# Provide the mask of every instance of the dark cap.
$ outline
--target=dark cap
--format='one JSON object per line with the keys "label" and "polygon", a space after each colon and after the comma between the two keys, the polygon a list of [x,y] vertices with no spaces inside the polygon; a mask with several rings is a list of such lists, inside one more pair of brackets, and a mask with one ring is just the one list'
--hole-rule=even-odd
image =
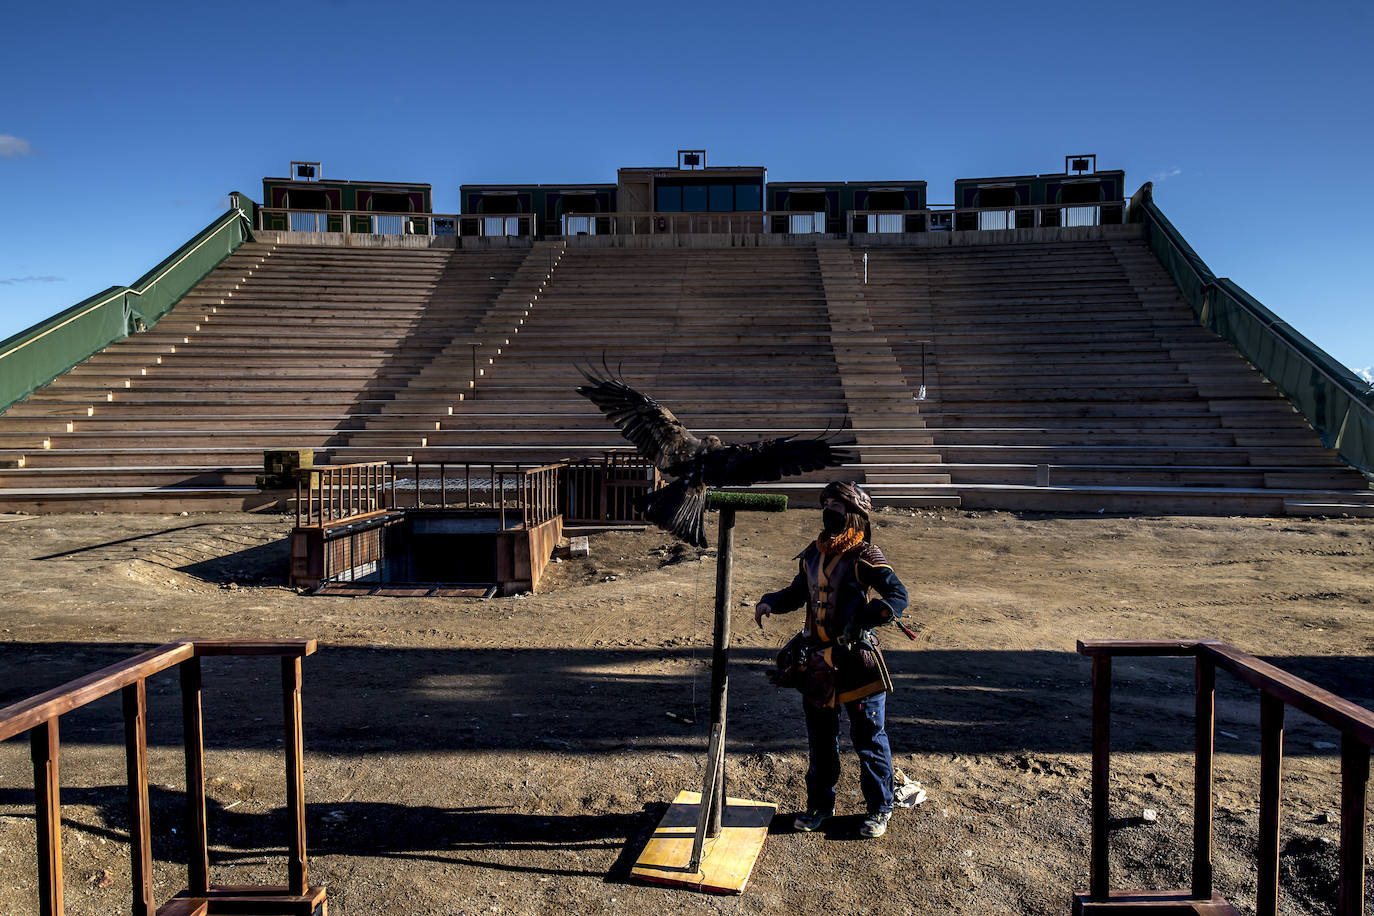
{"label": "dark cap", "polygon": [[853,481],[836,481],[829,484],[821,491],[820,500],[822,504],[828,499],[832,497],[845,504],[849,512],[860,515],[867,519],[872,508],[871,497]]}

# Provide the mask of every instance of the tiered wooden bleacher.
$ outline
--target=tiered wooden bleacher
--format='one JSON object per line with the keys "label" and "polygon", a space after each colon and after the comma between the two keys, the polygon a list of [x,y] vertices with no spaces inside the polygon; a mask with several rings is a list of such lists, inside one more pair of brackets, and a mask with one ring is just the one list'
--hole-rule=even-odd
{"label": "tiered wooden bleacher", "polygon": [[[2,504],[20,508],[241,508],[278,501],[254,487],[265,449],[314,449],[318,462],[489,463],[529,468],[626,447],[618,433],[575,392],[578,362],[602,362],[668,406],[694,431],[739,440],[850,429],[858,441],[857,462],[839,473],[865,481],[880,503],[1063,510],[1275,513],[1336,504],[1374,513],[1368,481],[1323,447],[1301,416],[1226,343],[1200,327],[1148,247],[1124,226],[1100,237],[1032,241],[995,232],[969,233],[956,245],[888,245],[870,250],[865,278],[862,240],[796,238],[772,247],[607,247],[593,238],[487,249],[357,248],[267,242],[246,244],[211,273],[158,324],[88,359],[0,417],[0,461]],[[802,499],[829,472],[769,487]]]}
{"label": "tiered wooden bleacher", "polygon": [[[871,255],[866,293],[877,323],[895,339],[929,339],[928,398],[923,407],[941,462],[966,505],[1038,509],[1279,513],[1303,491],[1340,492],[1368,501],[1369,483],[1322,445],[1303,418],[1225,342],[1200,326],[1143,240],[1122,239],[936,248],[890,248]],[[918,347],[895,347],[909,380],[920,372]]]}
{"label": "tiered wooden bleacher", "polygon": [[[103,494],[117,506],[121,495],[141,496],[141,507],[237,508],[253,500],[265,448],[313,448],[327,453],[413,383],[455,338],[467,338],[514,275],[526,253],[517,249],[469,252],[276,246],[248,243],[228,258],[152,329],[116,343],[10,409],[0,421],[0,445],[23,467],[0,472],[0,484],[9,500],[53,509],[70,503],[99,508]],[[430,417],[392,412],[391,416],[419,427]]]}

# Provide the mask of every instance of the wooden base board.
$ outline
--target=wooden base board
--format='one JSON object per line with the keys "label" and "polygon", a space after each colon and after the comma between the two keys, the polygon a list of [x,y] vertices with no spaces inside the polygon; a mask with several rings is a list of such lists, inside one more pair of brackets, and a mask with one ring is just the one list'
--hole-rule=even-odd
{"label": "wooden base board", "polygon": [[631,877],[640,880],[716,893],[740,894],[745,889],[755,862],[764,844],[770,823],[777,810],[775,804],[727,797],[722,817],[722,831],[716,838],[706,838],[700,869],[694,873],[688,871],[700,803],[700,792],[684,790],[679,793],[661,820],[631,871]]}
{"label": "wooden base board", "polygon": [[158,916],[193,916],[221,914],[253,914],[257,916],[324,916],[327,912],[326,892],[324,887],[312,885],[304,896],[293,894],[285,887],[231,886],[212,886],[205,897],[192,897],[186,890],[158,909]]}
{"label": "wooden base board", "polygon": [[1210,900],[1197,900],[1186,890],[1169,891],[1111,891],[1107,900],[1095,901],[1086,893],[1074,894],[1072,913],[1076,916],[1089,916],[1093,914],[1133,914],[1140,916],[1169,913],[1192,914],[1199,916],[1239,916],[1239,912],[1219,894],[1213,894]]}

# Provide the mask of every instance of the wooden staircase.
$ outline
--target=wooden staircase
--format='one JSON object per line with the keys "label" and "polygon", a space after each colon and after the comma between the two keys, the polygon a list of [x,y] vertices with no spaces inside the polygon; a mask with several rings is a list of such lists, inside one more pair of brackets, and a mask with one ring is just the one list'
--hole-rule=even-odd
{"label": "wooden staircase", "polygon": [[952,481],[948,473],[932,467],[941,460],[920,411],[919,388],[911,388],[884,328],[875,326],[849,246],[822,245],[816,249],[830,320],[830,345],[841,377],[850,426],[854,434],[863,471],[860,478],[875,498],[891,504],[958,507],[961,498],[946,486]]}

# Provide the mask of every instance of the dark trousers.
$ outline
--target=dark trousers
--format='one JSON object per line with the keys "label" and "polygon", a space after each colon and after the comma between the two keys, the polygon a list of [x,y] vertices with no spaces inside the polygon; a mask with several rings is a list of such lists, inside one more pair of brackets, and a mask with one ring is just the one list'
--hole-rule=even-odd
{"label": "dark trousers", "polygon": [[[893,811],[893,769],[889,742],[885,730],[885,692],[843,705],[849,719],[851,740],[860,762],[860,785],[869,813]],[[838,738],[840,707],[817,708],[803,701],[808,736],[810,763],[806,777],[808,801],[807,810],[833,812],[840,769]]]}

